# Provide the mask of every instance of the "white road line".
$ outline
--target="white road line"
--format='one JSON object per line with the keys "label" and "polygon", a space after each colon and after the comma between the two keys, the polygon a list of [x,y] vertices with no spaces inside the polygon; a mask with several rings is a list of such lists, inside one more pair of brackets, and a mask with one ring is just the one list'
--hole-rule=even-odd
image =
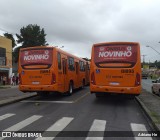
{"label": "white road line", "polygon": [[27,126],[37,120],[41,118],[43,116],[34,115],[30,117],[12,126],[2,131],[17,131]]}
{"label": "white road line", "polygon": [[[134,130],[135,131],[139,132],[140,135],[142,130],[142,133],[146,132],[144,133],[148,134],[147,131],[147,130],[144,124],[140,124],[133,123],[129,124],[131,125],[131,128],[134,134]],[[150,137],[134,137],[135,140],[152,140],[152,138]]]}
{"label": "white road line", "polygon": [[71,104],[75,102],[73,101],[35,101],[29,100],[25,100],[20,102],[27,103],[31,103],[29,102],[34,103],[58,103],[67,104]]}
{"label": "white road line", "polygon": [[[57,134],[65,128],[73,119],[72,117],[64,117],[59,120],[46,130],[47,131],[57,131]],[[38,138],[35,140],[52,140],[56,137],[44,137],[42,138]],[[41,135],[45,135],[45,131],[44,133]]]}
{"label": "white road line", "polygon": [[0,117],[0,121],[10,117],[16,114],[7,113],[9,114],[5,114],[1,116]]}
{"label": "white road line", "polygon": [[[97,120],[95,119],[89,131],[94,131],[99,131],[103,133],[102,135],[103,135],[105,130],[106,122],[105,120]],[[103,140],[103,137],[93,137],[89,135],[92,133],[89,132],[88,137],[87,136],[86,140]]]}

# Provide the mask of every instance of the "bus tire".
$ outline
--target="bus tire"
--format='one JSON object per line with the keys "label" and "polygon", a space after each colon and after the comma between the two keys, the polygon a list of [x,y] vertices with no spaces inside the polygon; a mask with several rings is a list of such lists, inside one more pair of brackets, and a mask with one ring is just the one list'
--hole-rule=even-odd
{"label": "bus tire", "polygon": [[81,86],[82,90],[85,86],[85,80],[83,80],[82,83],[82,88]]}
{"label": "bus tire", "polygon": [[49,92],[41,91],[37,92],[37,95],[43,97],[47,97],[49,94]]}
{"label": "bus tire", "polygon": [[73,82],[70,82],[69,87],[68,95],[72,95],[73,91]]}
{"label": "bus tire", "polygon": [[96,98],[99,98],[103,96],[99,93],[95,93]]}
{"label": "bus tire", "polygon": [[127,95],[127,99],[131,100],[135,99],[135,95]]}
{"label": "bus tire", "polygon": [[152,88],[152,93],[155,94],[154,89],[153,91],[153,86]]}

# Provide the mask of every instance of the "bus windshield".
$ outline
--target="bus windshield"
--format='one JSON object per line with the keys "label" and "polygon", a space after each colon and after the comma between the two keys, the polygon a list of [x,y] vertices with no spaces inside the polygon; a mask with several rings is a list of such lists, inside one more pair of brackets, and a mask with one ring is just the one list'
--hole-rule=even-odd
{"label": "bus windshield", "polygon": [[29,49],[21,50],[20,55],[20,63],[22,67],[27,69],[34,68],[49,68],[52,64],[53,53],[53,49],[51,48],[36,48],[34,49]]}
{"label": "bus windshield", "polygon": [[95,46],[94,49],[94,61],[97,67],[115,68],[121,68],[132,67],[136,64],[137,60],[137,56],[138,48],[137,46],[133,44],[129,45],[125,44],[118,45],[111,44],[109,45],[105,45]]}

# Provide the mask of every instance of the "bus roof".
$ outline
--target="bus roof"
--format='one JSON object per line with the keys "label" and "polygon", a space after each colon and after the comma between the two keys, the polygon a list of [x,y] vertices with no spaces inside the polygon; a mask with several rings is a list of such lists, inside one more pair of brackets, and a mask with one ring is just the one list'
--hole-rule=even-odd
{"label": "bus roof", "polygon": [[103,43],[97,43],[92,45],[95,46],[99,46],[109,44],[116,44],[114,45],[119,44],[133,44],[138,45],[140,43],[136,42],[101,42]]}

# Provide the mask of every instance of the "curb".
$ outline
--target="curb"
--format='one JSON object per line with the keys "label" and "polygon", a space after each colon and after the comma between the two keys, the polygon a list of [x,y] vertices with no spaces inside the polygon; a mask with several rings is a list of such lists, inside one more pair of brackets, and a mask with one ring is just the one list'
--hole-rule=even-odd
{"label": "curb", "polygon": [[152,126],[150,127],[155,127],[153,128],[157,131],[160,131],[160,125],[156,123],[157,120],[151,115],[151,111],[145,106],[145,104],[137,97],[135,98],[138,103],[141,107],[144,112],[149,120],[151,121]]}
{"label": "curb", "polygon": [[22,100],[36,96],[37,96],[37,93],[35,93],[31,95],[25,95],[17,97],[13,97],[9,99],[7,99],[0,101],[0,107],[6,105],[17,102]]}

